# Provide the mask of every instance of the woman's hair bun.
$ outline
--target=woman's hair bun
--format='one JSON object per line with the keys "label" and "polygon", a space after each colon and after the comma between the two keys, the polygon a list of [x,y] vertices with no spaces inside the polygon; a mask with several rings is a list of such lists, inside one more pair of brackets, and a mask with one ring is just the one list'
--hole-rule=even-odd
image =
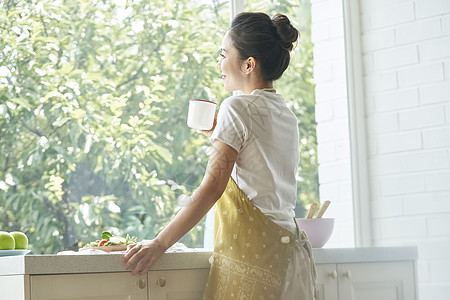
{"label": "woman's hair bun", "polygon": [[229,32],[229,36],[238,53],[239,60],[245,60],[251,56],[258,62],[263,80],[268,81],[273,81],[279,79],[287,68],[290,62],[290,52],[294,47],[293,43],[297,41],[299,34],[297,30],[291,24],[290,20],[285,15],[277,14],[272,18],[267,14],[260,12],[241,12],[233,20]]}
{"label": "woman's hair bun", "polygon": [[273,25],[277,28],[277,32],[281,39],[283,43],[283,47],[290,51],[293,49],[293,44],[297,41],[299,34],[298,30],[292,25],[288,17],[282,14],[276,14],[272,19],[272,21]]}

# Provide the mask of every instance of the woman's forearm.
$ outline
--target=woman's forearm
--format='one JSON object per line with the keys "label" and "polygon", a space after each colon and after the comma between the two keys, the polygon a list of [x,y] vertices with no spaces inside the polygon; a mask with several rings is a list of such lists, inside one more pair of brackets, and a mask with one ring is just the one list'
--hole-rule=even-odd
{"label": "woman's forearm", "polygon": [[135,274],[144,275],[159,258],[163,255],[165,251],[197,224],[214,204],[219,199],[227,185],[233,167],[237,157],[237,151],[223,142],[216,140],[213,144],[213,151],[208,163],[207,169],[201,185],[193,194],[188,202],[183,204],[183,208],[181,210],[164,230],[153,240],[145,240],[129,246],[122,259],[125,269],[133,269],[131,274]]}
{"label": "woman's forearm", "polygon": [[220,141],[213,142],[213,151],[208,164],[204,179],[199,187],[188,200],[184,203],[182,208],[168,226],[162,230],[155,240],[167,249],[175,243],[195,226],[207,213],[222,194],[227,184],[237,156],[237,151]]}
{"label": "woman's forearm", "polygon": [[[179,240],[197,224],[208,212],[220,196],[217,192],[207,193],[201,193],[201,185],[189,199],[189,202],[184,204],[182,209],[177,214],[170,224],[161,231],[156,238],[156,241],[160,243],[167,249]],[[201,196],[197,194],[202,194]]]}

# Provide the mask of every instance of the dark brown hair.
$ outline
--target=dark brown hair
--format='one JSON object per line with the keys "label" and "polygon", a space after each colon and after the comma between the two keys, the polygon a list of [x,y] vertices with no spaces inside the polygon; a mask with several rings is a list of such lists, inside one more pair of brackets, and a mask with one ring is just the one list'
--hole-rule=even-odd
{"label": "dark brown hair", "polygon": [[299,34],[296,28],[292,26],[289,19],[285,15],[279,14],[275,15],[272,19],[265,13],[244,12],[237,15],[232,22],[230,30],[230,36],[233,43],[239,54],[239,59],[243,60],[253,56],[260,66],[261,74],[264,80],[271,81],[279,79],[288,66],[290,61],[290,52],[293,48],[293,44],[297,41]]}

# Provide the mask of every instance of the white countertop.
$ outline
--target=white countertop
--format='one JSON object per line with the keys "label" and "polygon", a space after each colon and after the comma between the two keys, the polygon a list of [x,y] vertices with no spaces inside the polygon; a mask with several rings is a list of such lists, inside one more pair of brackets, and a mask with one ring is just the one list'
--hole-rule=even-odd
{"label": "white countertop", "polygon": [[[115,272],[129,272],[123,269],[123,264],[121,260],[122,253],[97,254],[84,254],[82,252],[69,255],[33,255],[0,257],[0,276],[4,275],[39,274],[63,274],[86,273]],[[348,263],[417,260],[418,251],[416,247],[370,247],[366,248],[331,248],[313,249],[313,254],[316,264],[335,263]],[[208,259],[212,253],[210,249],[193,249],[183,252],[178,252],[166,253],[150,270],[192,269],[203,268],[209,268],[209,264]]]}
{"label": "white countertop", "polygon": [[417,260],[418,256],[418,252],[417,247],[410,246],[406,247],[377,247],[355,248],[329,248],[313,249],[313,254],[316,264],[335,263],[347,263],[370,262],[407,261]]}

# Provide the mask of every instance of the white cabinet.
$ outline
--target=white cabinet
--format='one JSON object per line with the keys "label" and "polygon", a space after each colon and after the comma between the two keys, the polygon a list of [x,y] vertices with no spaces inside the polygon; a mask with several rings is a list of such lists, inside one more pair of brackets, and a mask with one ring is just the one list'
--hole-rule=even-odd
{"label": "white cabinet", "polygon": [[91,273],[93,274],[47,275],[34,275],[30,277],[31,300],[51,300],[55,299],[60,300],[107,300],[147,300],[147,276],[131,276],[130,273]]}
{"label": "white cabinet", "polygon": [[29,287],[29,281],[30,275],[10,275],[8,276],[0,276],[0,300],[29,300],[30,298],[29,289],[26,287]]}
{"label": "white cabinet", "polygon": [[[123,270],[122,254],[94,255],[33,255],[0,257],[0,300],[178,300],[200,300],[209,274],[211,250],[200,251],[166,253],[145,276],[134,276]],[[369,247],[367,248],[327,248],[313,249],[313,255],[317,264],[319,300],[417,300],[415,263],[417,259],[417,247]]]}
{"label": "white cabinet", "polygon": [[317,266],[319,300],[416,300],[415,275],[414,262],[410,261],[400,261],[398,262],[384,262],[333,264],[318,264]]}
{"label": "white cabinet", "polygon": [[317,278],[318,285],[317,286],[319,297],[320,298],[316,300],[338,300],[338,291],[337,268],[337,264],[316,264]]}
{"label": "white cabinet", "polygon": [[26,275],[0,276],[0,300],[170,300],[201,300],[208,275],[210,269],[199,269],[171,270],[151,271],[143,276],[133,276],[128,272],[106,273],[71,274],[39,275]]}
{"label": "white cabinet", "polygon": [[193,269],[189,270],[176,270],[152,271],[148,273],[148,280],[149,300],[170,300],[174,299],[179,300],[201,300],[203,296],[203,292],[209,272],[209,269]]}

